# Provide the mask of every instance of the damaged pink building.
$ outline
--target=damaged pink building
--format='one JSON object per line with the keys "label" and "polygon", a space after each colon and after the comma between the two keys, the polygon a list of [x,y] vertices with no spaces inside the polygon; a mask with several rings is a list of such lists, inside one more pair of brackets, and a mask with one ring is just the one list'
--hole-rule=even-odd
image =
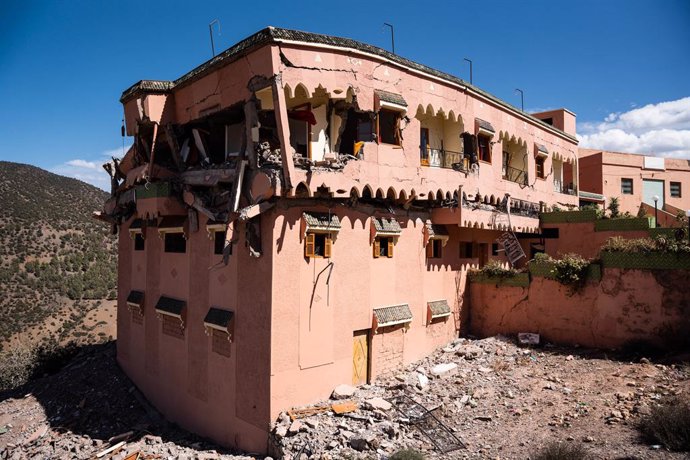
{"label": "damaged pink building", "polygon": [[269,27],[256,33],[174,81],[139,81],[122,94],[128,134],[135,144],[121,161],[107,165],[112,177],[112,194],[101,215],[119,234],[118,362],[147,398],[170,419],[195,432],[248,451],[266,451],[269,424],[283,410],[326,398],[339,383],[363,384],[426,355],[457,336],[463,315],[466,270],[495,258],[506,259],[495,239],[510,227],[525,242],[539,238],[538,212],[547,207],[577,205],[577,146],[574,114],[566,110],[530,115],[453,76],[354,40]]}

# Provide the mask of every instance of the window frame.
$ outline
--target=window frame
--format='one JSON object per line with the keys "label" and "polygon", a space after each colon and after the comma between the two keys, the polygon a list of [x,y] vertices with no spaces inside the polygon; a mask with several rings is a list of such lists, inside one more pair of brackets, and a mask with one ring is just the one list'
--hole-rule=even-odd
{"label": "window frame", "polygon": [[[682,183],[679,181],[670,181],[669,184],[669,194],[671,198],[682,198]],[[677,185],[677,194],[674,194],[674,185]]]}
{"label": "window frame", "polygon": [[[546,178],[545,171],[545,166],[546,158],[539,156],[535,159],[535,169],[536,177],[541,179],[545,179]],[[541,167],[541,172],[540,170]]]}
{"label": "window frame", "polygon": [[443,238],[430,238],[427,244],[426,249],[426,255],[428,259],[443,259]]}
{"label": "window frame", "polygon": [[[492,156],[491,137],[487,135],[480,133],[476,135],[477,143],[477,154],[478,160],[485,163],[492,164]],[[484,152],[482,148],[482,143],[483,145],[482,139],[486,140],[486,153],[488,156],[488,161],[484,157]]]}
{"label": "window frame", "polygon": [[[187,254],[187,239],[185,236],[184,232],[166,232],[163,237],[164,241],[164,253],[171,254]],[[169,236],[172,240],[173,235],[181,235],[182,239],[184,243],[184,249],[182,250],[177,249],[173,249],[173,241],[169,241]]]}
{"label": "window frame", "polygon": [[394,237],[390,236],[382,236],[374,238],[373,249],[373,258],[393,258],[394,254]]}
{"label": "window frame", "polygon": [[[304,240],[304,254],[305,258],[332,258],[332,244],[333,240],[331,232],[310,231],[306,233]],[[322,254],[315,251],[317,247],[316,242],[316,237],[320,238],[324,238]]]}
{"label": "window frame", "polygon": [[[634,193],[634,183],[632,178],[621,178],[621,194],[624,195],[633,195]],[[630,188],[628,192],[623,184],[628,184],[629,181]]]}
{"label": "window frame", "polygon": [[134,235],[133,250],[138,252],[145,251],[145,239],[142,232],[135,232]]}
{"label": "window frame", "polygon": [[[222,255],[225,247],[225,242],[226,232],[221,230],[217,230],[213,232],[214,255]],[[229,244],[230,251],[229,254],[232,255],[232,246],[233,245]],[[219,239],[223,241],[220,244],[220,251],[219,248]],[[219,237],[220,234],[220,239]]]}
{"label": "window frame", "polygon": [[[403,112],[398,110],[393,109],[386,107],[380,107],[377,113],[376,120],[376,126],[377,142],[380,144],[390,145],[398,147],[402,146],[402,137],[400,131],[400,123],[403,117]],[[394,143],[384,141],[381,131],[381,117],[383,113],[387,113],[391,114],[395,116],[395,123],[393,135],[394,139]]]}

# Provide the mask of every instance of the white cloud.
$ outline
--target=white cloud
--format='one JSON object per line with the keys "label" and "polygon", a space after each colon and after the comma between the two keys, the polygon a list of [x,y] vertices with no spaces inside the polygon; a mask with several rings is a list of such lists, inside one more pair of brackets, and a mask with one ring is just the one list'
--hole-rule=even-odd
{"label": "white cloud", "polygon": [[641,153],[649,155],[682,158],[690,158],[690,96],[676,100],[651,104],[624,112],[611,113],[601,122],[588,122],[580,124],[578,137],[581,147],[632,153]]}
{"label": "white cloud", "polygon": [[[110,191],[110,177],[101,165],[105,164],[111,157],[122,158],[122,147],[114,149],[111,149],[92,156],[94,160],[76,159],[69,160],[50,169],[51,172],[61,175],[74,178],[93,185],[107,191]],[[125,153],[129,147],[125,146]]]}

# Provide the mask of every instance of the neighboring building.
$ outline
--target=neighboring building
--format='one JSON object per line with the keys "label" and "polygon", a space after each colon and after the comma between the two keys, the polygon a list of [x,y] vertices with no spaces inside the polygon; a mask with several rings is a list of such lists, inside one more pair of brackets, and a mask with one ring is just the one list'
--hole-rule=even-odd
{"label": "neighboring building", "polygon": [[641,213],[654,216],[654,197],[657,196],[657,213],[660,226],[671,226],[679,212],[690,210],[690,160],[665,158],[580,148],[578,153],[580,158],[579,165],[580,199],[585,202],[590,201],[608,204],[609,200],[616,196],[619,200],[621,213],[627,212],[634,215]]}
{"label": "neighboring building", "polygon": [[119,229],[118,362],[127,374],[163,414],[185,427],[222,443],[253,451],[265,451],[269,424],[283,410],[327,397],[338,383],[364,383],[421,358],[458,335],[462,318],[466,269],[494,258],[504,260],[495,239],[510,226],[524,242],[539,236],[538,212],[546,206],[577,206],[577,146],[574,114],[562,109],[533,117],[459,79],[372,46],[347,39],[267,27],[174,81],[141,81],[122,93],[127,132],[135,143],[122,161],[111,164],[113,194],[100,217]]}

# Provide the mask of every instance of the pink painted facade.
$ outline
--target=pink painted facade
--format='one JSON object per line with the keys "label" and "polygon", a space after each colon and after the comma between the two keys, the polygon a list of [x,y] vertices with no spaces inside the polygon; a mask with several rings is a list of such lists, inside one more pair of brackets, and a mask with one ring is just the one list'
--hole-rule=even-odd
{"label": "pink painted facade", "polygon": [[686,289],[677,289],[690,283],[690,273],[686,270],[629,270],[613,268],[605,268],[602,281],[590,282],[577,292],[573,293],[571,287],[565,286],[554,280],[540,277],[533,277],[528,287],[500,287],[490,284],[470,283],[470,302],[482,308],[472,308],[471,331],[478,336],[487,337],[499,334],[516,334],[522,332],[539,333],[545,342],[569,345],[578,344],[585,347],[616,348],[642,343],[662,348],[687,344],[688,310],[690,295]]}
{"label": "pink painted facade", "polygon": [[579,149],[579,158],[580,190],[604,195],[607,205],[611,197],[618,197],[620,205],[620,210],[637,216],[642,206],[644,214],[654,216],[654,204],[651,198],[656,195],[659,199],[657,207],[659,223],[665,226],[672,224],[678,212],[690,210],[690,160],[653,157],[636,154],[612,152],[589,149]]}
{"label": "pink painted facade", "polygon": [[549,205],[577,205],[578,158],[574,114],[564,110],[533,117],[456,78],[358,42],[269,27],[243,41],[174,82],[141,81],[122,96],[128,133],[136,142],[123,161],[112,165],[113,193],[100,217],[119,230],[118,362],[142,391],[170,420],[224,444],[259,452],[266,451],[269,425],[282,410],[327,398],[336,384],[368,382],[420,358],[457,336],[466,313],[466,271],[493,258],[504,260],[494,241],[509,227],[526,239],[539,233],[538,211]]}

